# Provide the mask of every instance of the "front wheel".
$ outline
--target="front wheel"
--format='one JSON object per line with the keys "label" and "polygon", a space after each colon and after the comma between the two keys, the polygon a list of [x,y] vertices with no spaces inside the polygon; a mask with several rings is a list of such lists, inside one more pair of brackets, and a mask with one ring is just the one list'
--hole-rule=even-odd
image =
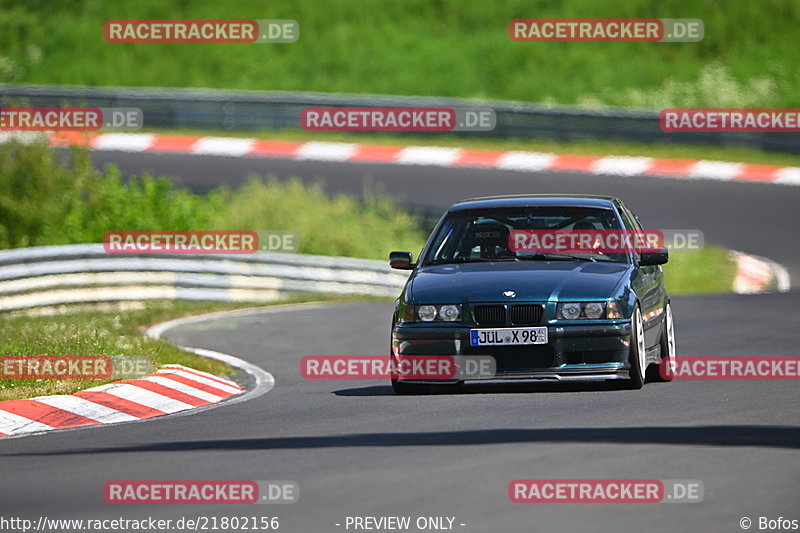
{"label": "front wheel", "polygon": [[624,382],[624,388],[631,389],[641,389],[644,384],[647,366],[646,359],[646,352],[643,321],[639,306],[637,305],[634,310],[631,323],[631,340],[629,350],[629,380]]}

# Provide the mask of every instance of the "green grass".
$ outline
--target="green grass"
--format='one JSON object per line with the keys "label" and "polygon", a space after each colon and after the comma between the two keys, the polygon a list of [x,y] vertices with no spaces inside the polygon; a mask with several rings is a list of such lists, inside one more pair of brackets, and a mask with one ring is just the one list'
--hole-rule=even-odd
{"label": "green grass", "polygon": [[[97,0],[51,2],[43,0],[1,0],[0,5],[0,82],[293,90],[496,98],[526,101],[594,105],[749,107],[800,107],[800,47],[796,46],[796,31],[800,18],[800,4],[794,0],[697,2],[692,0],[615,0],[600,3],[592,0],[506,0],[498,3],[481,0],[330,0],[321,6],[319,0],[275,0],[266,4],[240,0],[221,2],[183,0],[108,2]],[[292,18],[300,23],[300,40],[292,44],[110,44],[102,38],[102,26],[107,19]],[[637,17],[701,18],[705,24],[705,38],[699,43],[517,43],[510,40],[506,29],[511,18]]]}
{"label": "green grass", "polygon": [[[126,355],[147,356],[153,361],[154,369],[168,363],[176,363],[220,375],[230,375],[235,371],[226,364],[185,352],[165,342],[151,339],[142,335],[141,326],[169,319],[210,310],[234,309],[236,305],[204,302],[151,302],[142,310],[113,312],[87,311],[49,316],[32,316],[22,313],[7,314],[0,317],[0,355]],[[65,394],[100,385],[114,379],[97,380],[0,379],[0,400],[24,398],[38,395]]]}
{"label": "green grass", "polygon": [[[35,312],[0,313],[0,355],[123,355],[146,356],[152,361],[154,370],[165,364],[179,364],[218,375],[232,375],[238,371],[224,363],[183,351],[164,341],[151,339],[142,335],[147,326],[172,319],[201,314],[258,306],[259,304],[247,303],[165,301],[151,301],[144,304],[142,309],[86,310],[84,305],[71,311],[50,315],[41,315]],[[56,394],[70,394],[76,391],[101,385],[117,379],[94,380],[0,379],[0,401]],[[272,305],[313,301],[371,301],[376,299],[364,297],[333,297],[326,295],[299,294],[279,302],[260,305]]]}
{"label": "green grass", "polygon": [[701,252],[677,252],[670,254],[669,262],[663,267],[667,289],[671,295],[688,294],[731,292],[733,282],[736,272],[736,263],[730,256],[728,251],[720,246],[706,245]]}
{"label": "green grass", "polygon": [[293,129],[279,130],[264,130],[251,132],[187,129],[150,128],[142,130],[143,133],[202,136],[222,136],[304,142],[317,141],[407,146],[416,145],[451,147],[505,151],[509,150],[530,151],[561,154],[588,155],[645,156],[645,157],[726,161],[768,165],[800,166],[800,155],[776,152],[766,152],[755,149],[729,146],[704,146],[677,144],[649,144],[619,141],[585,140],[568,142],[545,139],[506,139],[463,137],[443,134],[429,135],[398,135],[371,133],[313,132]]}

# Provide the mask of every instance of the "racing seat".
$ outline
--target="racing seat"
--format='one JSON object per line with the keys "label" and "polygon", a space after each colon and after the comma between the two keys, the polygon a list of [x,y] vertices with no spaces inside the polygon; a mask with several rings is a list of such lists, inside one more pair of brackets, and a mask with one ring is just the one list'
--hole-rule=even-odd
{"label": "racing seat", "polygon": [[574,230],[596,230],[595,224],[587,219],[583,219],[575,223],[572,228]]}
{"label": "racing seat", "polygon": [[[572,228],[573,231],[596,231],[597,229],[594,223],[587,219],[583,219],[575,223]],[[596,239],[592,246],[589,247],[588,251],[593,251],[598,243]],[[581,246],[582,249],[585,246]]]}
{"label": "racing seat", "polygon": [[510,234],[509,230],[504,224],[493,223],[480,223],[472,226],[470,235],[471,249],[477,246],[480,248],[480,257],[487,259],[494,259],[511,256],[515,255],[509,251],[508,244]]}

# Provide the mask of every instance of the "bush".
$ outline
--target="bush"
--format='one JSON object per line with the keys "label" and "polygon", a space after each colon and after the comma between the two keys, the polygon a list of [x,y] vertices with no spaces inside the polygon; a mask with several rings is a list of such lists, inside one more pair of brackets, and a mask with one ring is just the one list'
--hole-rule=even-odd
{"label": "bush", "polygon": [[97,179],[85,152],[73,152],[66,162],[59,161],[57,154],[44,144],[25,145],[16,143],[0,144],[0,248],[34,246],[46,243],[46,236],[52,233],[66,218],[75,202]]}
{"label": "bush", "polygon": [[299,239],[299,249],[301,253],[384,259],[392,249],[419,250],[425,240],[419,221],[398,206],[396,202],[384,196],[368,195],[363,202],[345,195],[327,196],[321,184],[304,185],[297,178],[282,183],[273,178],[266,181],[253,177],[244,187],[232,193],[225,207],[214,220],[213,227],[220,229],[284,230],[297,232]]}
{"label": "bush", "polygon": [[241,189],[232,191],[222,188],[203,195],[180,189],[169,178],[144,176],[123,181],[118,169],[111,164],[102,172],[93,170],[87,150],[75,148],[64,158],[44,144],[25,145],[17,143],[0,144],[0,247],[7,248],[54,244],[101,242],[105,233],[112,230],[284,230],[298,233],[301,253],[384,259],[392,248],[419,250],[425,239],[418,220],[389,198],[378,194],[366,194],[363,200],[341,195],[329,197],[320,184],[305,185],[297,179],[282,183],[274,179],[265,181],[255,176]]}

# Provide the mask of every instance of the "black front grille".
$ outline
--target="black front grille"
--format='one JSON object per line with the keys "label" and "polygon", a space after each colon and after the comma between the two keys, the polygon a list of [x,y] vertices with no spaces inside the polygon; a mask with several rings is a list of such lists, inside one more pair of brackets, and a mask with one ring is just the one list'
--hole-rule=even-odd
{"label": "black front grille", "polygon": [[521,304],[519,305],[512,305],[510,310],[511,324],[516,325],[533,325],[537,324],[541,321],[543,314],[543,306],[536,304]]}
{"label": "black front grille", "polygon": [[482,326],[501,326],[505,325],[505,305],[480,305],[473,308],[473,316],[477,325]]}

